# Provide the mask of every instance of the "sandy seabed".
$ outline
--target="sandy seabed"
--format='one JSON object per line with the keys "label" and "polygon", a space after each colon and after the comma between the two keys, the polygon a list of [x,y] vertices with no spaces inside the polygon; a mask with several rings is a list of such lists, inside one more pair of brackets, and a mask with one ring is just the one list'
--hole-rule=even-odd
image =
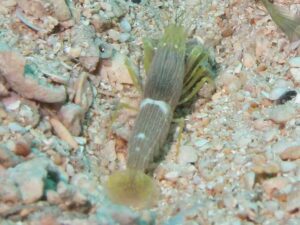
{"label": "sandy seabed", "polygon": [[[201,224],[240,225],[244,224],[281,225],[300,225],[300,62],[299,42],[290,42],[271,19],[261,2],[236,0],[137,1],[109,0],[104,1],[88,0],[0,0],[0,225],[71,225],[140,224],[188,225]],[[105,181],[112,172],[126,168],[127,142],[137,111],[124,108],[116,111],[118,103],[122,102],[137,107],[141,96],[132,81],[125,65],[126,56],[130,59],[144,78],[142,37],[160,38],[164,27],[173,22],[183,9],[184,25],[189,28],[189,38],[196,38],[212,52],[218,66],[215,92],[204,101],[202,94],[185,117],[185,124],[178,149],[178,126],[174,124],[173,135],[167,144],[168,151],[155,170],[153,176],[160,189],[160,198],[152,208],[141,210],[114,204],[108,199],[104,187]],[[274,2],[294,14],[300,11],[300,1],[278,0]]]}

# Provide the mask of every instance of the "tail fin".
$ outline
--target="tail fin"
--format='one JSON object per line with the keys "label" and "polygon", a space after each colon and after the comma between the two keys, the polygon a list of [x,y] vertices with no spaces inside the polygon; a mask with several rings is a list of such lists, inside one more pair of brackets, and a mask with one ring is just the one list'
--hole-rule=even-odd
{"label": "tail fin", "polygon": [[141,171],[129,169],[125,170],[116,172],[110,176],[106,184],[106,190],[111,200],[116,203],[121,204],[127,205],[138,209],[150,207],[154,204],[158,197],[159,192],[157,187],[154,183],[153,179]]}
{"label": "tail fin", "polygon": [[263,3],[266,8],[270,14],[270,15],[273,20],[288,37],[291,41],[296,41],[300,39],[300,17],[292,16],[290,14],[287,10],[280,9],[280,8],[274,5],[268,0],[262,0]]}

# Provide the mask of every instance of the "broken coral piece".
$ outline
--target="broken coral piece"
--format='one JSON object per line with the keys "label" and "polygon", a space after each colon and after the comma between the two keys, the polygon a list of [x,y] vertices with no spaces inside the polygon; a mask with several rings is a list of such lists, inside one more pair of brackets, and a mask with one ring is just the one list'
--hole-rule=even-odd
{"label": "broken coral piece", "polygon": [[100,72],[100,76],[105,80],[110,82],[111,83],[128,84],[132,85],[134,83],[133,82],[129,73],[128,67],[126,65],[126,56],[120,53],[115,53],[112,58],[113,59],[108,59],[104,64],[103,62]]}
{"label": "broken coral piece", "polygon": [[49,103],[56,103],[63,102],[67,99],[66,91],[65,87],[61,85],[59,86],[55,86],[49,83],[42,77],[38,77],[36,71],[32,71],[31,65],[26,63],[26,59],[18,53],[13,51],[2,51],[0,54],[0,76],[3,76],[11,88],[23,97],[25,98],[32,99],[42,102]]}
{"label": "broken coral piece", "polygon": [[60,21],[60,22],[65,21],[71,19],[72,16],[67,4],[65,0],[50,0],[50,1],[52,4],[53,9],[54,13],[54,17]]}
{"label": "broken coral piece", "polygon": [[[9,170],[7,170],[3,173],[3,177],[13,181],[16,187],[19,191],[21,195],[22,201],[27,204],[36,202],[42,198],[44,193],[49,187],[50,182],[55,186],[59,181],[64,179],[64,175],[60,172],[59,168],[54,165],[50,159],[42,157],[38,157],[21,163],[14,167]],[[51,173],[55,178],[51,177]]]}
{"label": "broken coral piece", "polygon": [[42,0],[18,0],[18,2],[17,3],[19,8],[22,9],[23,12],[28,15],[34,16],[37,18],[41,18],[48,14],[49,10],[49,4],[44,4]]}
{"label": "broken coral piece", "polygon": [[15,121],[19,123],[23,126],[28,126],[35,127],[39,124],[40,120],[40,115],[38,105],[33,101],[31,101],[27,99],[22,98],[18,95],[14,93],[9,93],[9,96],[7,97],[2,98],[2,102],[4,105],[6,110]]}
{"label": "broken coral piece", "polygon": [[59,112],[58,116],[61,121],[66,127],[70,132],[72,135],[79,136],[82,130],[82,124],[81,126],[84,116],[84,111],[81,106],[78,105],[73,103],[69,103],[63,106],[62,106]]}
{"label": "broken coral piece", "polygon": [[68,6],[64,0],[19,0],[16,9],[16,17],[23,23],[30,28],[38,32],[43,33],[48,33],[52,32],[55,27],[60,23],[62,24],[66,24],[72,19],[72,15]]}
{"label": "broken coral piece", "polygon": [[16,9],[16,15],[18,19],[28,27],[38,32],[43,33],[50,33],[59,23],[59,22],[54,13],[52,5],[42,0],[37,0],[31,1],[25,0],[22,0],[18,1],[18,6]]}
{"label": "broken coral piece", "polygon": [[55,118],[51,118],[50,121],[51,124],[54,130],[58,137],[70,145],[73,149],[77,149],[78,147],[78,145],[76,141],[72,135],[69,131],[59,120]]}
{"label": "broken coral piece", "polygon": [[2,167],[6,168],[13,167],[22,161],[20,157],[19,157],[6,146],[1,144],[0,147],[0,168]]}
{"label": "broken coral piece", "polygon": [[9,93],[7,89],[3,83],[2,84],[0,79],[0,97],[4,97],[9,95]]}
{"label": "broken coral piece", "polygon": [[[74,28],[72,34],[72,47],[70,50],[69,55],[72,57],[76,58],[76,56],[79,56],[79,60],[83,67],[89,71],[90,72],[94,71],[96,68],[98,64],[100,57],[100,52],[98,44],[95,42],[96,34],[95,29],[91,26],[81,24],[75,27]],[[70,54],[73,49],[78,49],[78,55],[74,55]]]}
{"label": "broken coral piece", "polygon": [[79,77],[76,81],[75,86],[76,91],[74,101],[77,104],[81,106],[85,113],[86,112],[87,112],[90,106],[92,105],[94,97],[92,84],[91,83],[88,79],[88,75],[86,72],[82,72]]}
{"label": "broken coral piece", "polygon": [[71,19],[71,13],[65,0],[18,0],[18,7],[22,9],[22,10],[26,15],[33,16],[36,18],[41,19],[46,16],[52,16],[61,22],[64,21]]}
{"label": "broken coral piece", "polygon": [[30,64],[32,64],[37,67],[37,71],[38,69],[42,74],[53,82],[58,84],[62,84],[66,85],[69,83],[70,75],[68,72],[66,67],[62,66],[62,62],[58,60],[54,60],[48,61],[42,58],[37,56],[32,56],[34,57],[27,57],[27,61],[28,60]]}

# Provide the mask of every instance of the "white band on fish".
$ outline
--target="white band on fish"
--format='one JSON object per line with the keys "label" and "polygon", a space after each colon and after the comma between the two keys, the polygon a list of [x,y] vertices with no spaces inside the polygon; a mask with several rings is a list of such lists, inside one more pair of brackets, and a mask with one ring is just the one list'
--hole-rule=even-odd
{"label": "white band on fish", "polygon": [[146,98],[141,102],[140,106],[141,110],[144,106],[151,104],[149,105],[154,105],[159,107],[159,108],[164,114],[168,115],[170,113],[171,109],[169,104],[164,101],[151,99],[152,98]]}
{"label": "white band on fish", "polygon": [[139,139],[145,139],[146,137],[145,133],[138,133],[135,137]]}

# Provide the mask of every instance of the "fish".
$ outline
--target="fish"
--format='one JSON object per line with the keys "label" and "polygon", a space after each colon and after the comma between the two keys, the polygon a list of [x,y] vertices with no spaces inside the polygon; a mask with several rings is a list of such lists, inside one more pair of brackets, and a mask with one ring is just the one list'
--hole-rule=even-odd
{"label": "fish", "polygon": [[153,169],[153,165],[154,159],[161,155],[161,150],[166,140],[173,118],[175,109],[180,106],[190,103],[204,84],[207,83],[214,84],[213,80],[216,75],[214,71],[214,62],[208,50],[200,43],[196,40],[187,40],[187,30],[182,24],[172,24],[167,26],[161,39],[155,41],[156,48],[147,48],[147,46],[151,46],[150,42],[144,41],[144,66],[147,76],[144,88],[142,88],[143,94],[138,113],[128,144],[127,169],[122,171],[116,171],[109,177],[106,185],[106,189],[109,197],[113,202],[130,206],[136,208],[146,208],[152,206],[159,197],[159,190],[153,178],[146,174]]}
{"label": "fish", "polygon": [[109,197],[115,202],[128,205],[137,208],[149,207],[158,196],[159,192],[152,178],[144,172],[149,168],[155,157],[160,154],[160,149],[164,143],[167,137],[175,108],[178,104],[182,93],[185,74],[186,32],[183,26],[174,24],[166,27],[164,34],[159,43],[147,70],[147,76],[139,111],[128,145],[127,169],[123,171],[118,171],[110,176],[106,185]]}

